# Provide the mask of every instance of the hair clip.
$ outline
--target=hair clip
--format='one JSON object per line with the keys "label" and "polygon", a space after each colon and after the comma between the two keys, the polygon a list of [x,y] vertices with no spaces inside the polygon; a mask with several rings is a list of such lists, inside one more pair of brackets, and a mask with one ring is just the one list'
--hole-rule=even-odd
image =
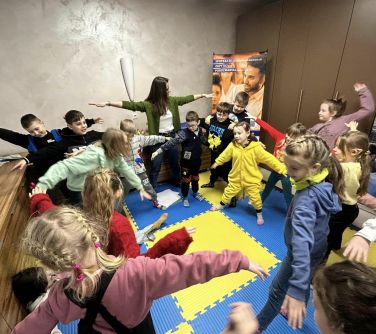
{"label": "hair clip", "polygon": [[78,282],[82,282],[84,279],[84,275],[82,271],[81,270],[80,264],[76,263],[75,262],[72,266],[74,270],[75,270],[77,274],[76,281]]}
{"label": "hair clip", "polygon": [[101,247],[100,241],[99,243],[98,241],[94,243],[96,249],[97,248],[98,250],[98,248],[102,248]]}

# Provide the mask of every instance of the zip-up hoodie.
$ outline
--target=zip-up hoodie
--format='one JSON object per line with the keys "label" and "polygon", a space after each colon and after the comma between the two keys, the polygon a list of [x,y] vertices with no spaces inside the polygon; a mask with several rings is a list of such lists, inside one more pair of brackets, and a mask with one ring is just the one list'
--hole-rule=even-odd
{"label": "zip-up hoodie", "polygon": [[288,249],[288,255],[292,260],[292,274],[289,280],[289,286],[287,294],[292,297],[304,301],[306,292],[309,288],[311,271],[314,267],[320,263],[324,257],[327,246],[327,236],[329,232],[328,223],[331,215],[342,210],[339,198],[333,190],[332,184],[327,182],[322,182],[304,189],[297,191],[289,208],[287,214],[284,235],[286,245]]}
{"label": "zip-up hoodie", "polygon": [[120,156],[113,160],[108,159],[101,144],[94,145],[90,145],[85,151],[78,155],[61,161],[51,166],[45,175],[40,178],[37,186],[43,189],[51,189],[59,182],[67,178],[67,186],[69,190],[76,191],[82,191],[83,189],[85,178],[87,173],[99,167],[103,167],[112,169],[119,173],[121,177],[126,177],[129,183],[138,190],[141,190],[143,187],[140,180],[131,167],[127,164],[122,156]]}

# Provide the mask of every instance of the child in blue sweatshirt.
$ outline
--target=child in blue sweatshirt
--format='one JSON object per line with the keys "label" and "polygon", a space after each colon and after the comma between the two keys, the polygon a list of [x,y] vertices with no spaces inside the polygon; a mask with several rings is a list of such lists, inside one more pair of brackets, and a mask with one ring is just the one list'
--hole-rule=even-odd
{"label": "child in blue sweatshirt", "polygon": [[331,214],[335,214],[341,210],[341,206],[339,198],[343,196],[344,187],[341,166],[330,154],[327,144],[320,138],[314,135],[305,135],[289,143],[285,150],[285,162],[292,184],[297,189],[287,213],[284,236],[287,249],[287,254],[279,270],[270,287],[268,301],[257,317],[259,322],[260,333],[265,330],[279,312],[287,317],[289,325],[294,329],[302,327],[302,323],[306,313],[306,304],[309,299],[311,276],[315,268],[324,258],[327,246],[327,238],[329,231],[328,223]]}

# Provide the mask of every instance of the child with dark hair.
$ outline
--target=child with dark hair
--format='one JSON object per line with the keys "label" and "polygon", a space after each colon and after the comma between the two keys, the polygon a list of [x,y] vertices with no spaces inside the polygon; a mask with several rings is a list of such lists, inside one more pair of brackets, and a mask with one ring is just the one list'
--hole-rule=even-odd
{"label": "child with dark hair", "polygon": [[[268,132],[275,142],[274,155],[279,161],[284,162],[284,150],[287,145],[290,141],[295,139],[301,136],[306,134],[306,128],[303,124],[299,123],[295,123],[288,127],[285,134],[280,132],[274,128],[266,122],[258,118],[254,119],[259,126]],[[283,193],[286,203],[288,208],[293,197],[292,192],[292,186],[289,177],[272,171],[269,177],[264,189],[262,193],[262,201],[264,202],[271,192],[278,181],[281,181]]]}
{"label": "child with dark hair", "polygon": [[[217,112],[213,115],[208,117],[205,122],[206,123],[201,125],[208,131],[208,139],[209,147],[211,151],[211,164],[213,164],[218,156],[222,153],[231,142],[233,138],[233,132],[230,126],[231,122],[229,116],[232,110],[232,105],[225,102],[221,102],[217,107]],[[211,172],[209,183],[202,185],[201,188],[213,188],[218,177],[222,177],[224,181],[228,182],[228,175],[231,168],[231,160],[216,170],[212,169]]]}
{"label": "child with dark hair", "polygon": [[[47,272],[41,267],[30,267],[19,272],[12,276],[12,288],[15,295],[18,300],[27,312],[30,313],[33,311],[48,298],[49,287],[53,282],[53,278],[55,275]],[[61,334],[61,332],[56,326],[52,329],[51,334]]]}
{"label": "child with dark hair", "polygon": [[199,172],[201,164],[201,153],[202,151],[201,144],[207,144],[207,141],[203,133],[202,128],[199,127],[199,115],[194,111],[189,111],[186,116],[186,120],[187,128],[178,131],[175,137],[164,144],[156,151],[152,155],[152,160],[159,154],[179,144],[180,143],[182,148],[180,164],[181,168],[181,191],[183,199],[183,203],[184,207],[189,207],[188,195],[190,183],[192,186],[193,197],[200,201],[204,200],[202,196],[198,191],[199,187],[198,180],[199,182]]}
{"label": "child with dark hair", "polygon": [[235,96],[234,105],[233,103],[232,109],[229,115],[230,120],[236,123],[244,121],[248,123],[253,122],[254,122],[253,118],[250,118],[246,110],[249,100],[249,96],[246,92],[242,91]]}

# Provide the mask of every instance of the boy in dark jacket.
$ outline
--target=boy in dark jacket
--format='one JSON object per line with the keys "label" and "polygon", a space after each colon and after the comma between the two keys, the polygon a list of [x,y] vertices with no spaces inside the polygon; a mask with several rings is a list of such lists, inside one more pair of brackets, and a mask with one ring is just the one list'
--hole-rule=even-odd
{"label": "boy in dark jacket", "polygon": [[168,141],[152,154],[151,159],[153,160],[156,156],[173,147],[181,143],[182,148],[180,164],[181,168],[181,191],[183,199],[183,204],[185,208],[190,206],[188,199],[188,196],[190,184],[192,185],[192,189],[193,195],[197,200],[202,201],[203,199],[202,195],[198,192],[199,187],[198,183],[199,179],[199,171],[201,164],[201,155],[202,151],[201,144],[207,144],[207,141],[204,135],[202,128],[199,127],[199,115],[194,111],[189,111],[186,116],[186,120],[187,128],[179,130],[174,138]]}

